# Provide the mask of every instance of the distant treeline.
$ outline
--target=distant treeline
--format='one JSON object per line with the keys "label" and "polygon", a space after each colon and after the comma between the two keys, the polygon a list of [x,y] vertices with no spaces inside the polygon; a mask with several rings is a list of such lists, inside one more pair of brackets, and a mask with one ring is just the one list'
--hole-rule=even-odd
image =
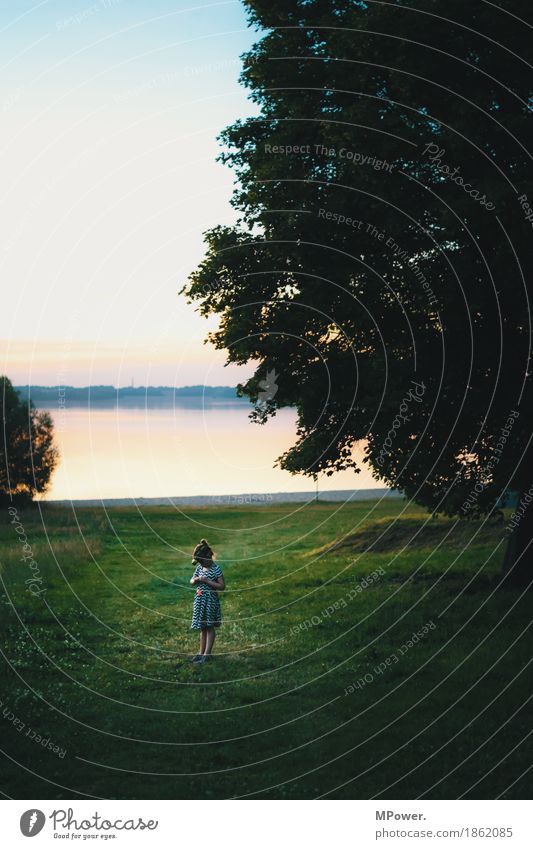
{"label": "distant treeline", "polygon": [[36,407],[46,407],[50,409],[98,405],[99,406],[192,406],[197,407],[220,404],[247,404],[247,399],[238,397],[235,387],[225,386],[207,386],[199,385],[179,387],[160,386],[136,387],[127,386],[118,388],[110,385],[96,385],[83,387],[63,386],[59,385],[53,386],[30,385],[14,387],[22,399],[27,400],[28,396]]}

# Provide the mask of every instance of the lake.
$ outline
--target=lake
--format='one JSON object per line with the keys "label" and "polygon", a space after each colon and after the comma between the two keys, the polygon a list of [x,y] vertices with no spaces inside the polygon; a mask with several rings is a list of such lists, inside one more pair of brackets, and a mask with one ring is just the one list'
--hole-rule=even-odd
{"label": "lake", "polygon": [[[270,493],[314,490],[314,480],[303,476],[295,476],[274,467],[275,459],[294,443],[296,413],[291,410],[282,410],[264,426],[253,424],[248,417],[250,407],[246,404],[229,404],[195,409],[185,406],[169,408],[125,408],[71,407],[51,412],[55,423],[56,439],[62,456],[46,499],[128,498],[258,493],[266,496]],[[319,490],[375,488],[380,486],[365,468],[358,476],[345,471],[319,480]]]}

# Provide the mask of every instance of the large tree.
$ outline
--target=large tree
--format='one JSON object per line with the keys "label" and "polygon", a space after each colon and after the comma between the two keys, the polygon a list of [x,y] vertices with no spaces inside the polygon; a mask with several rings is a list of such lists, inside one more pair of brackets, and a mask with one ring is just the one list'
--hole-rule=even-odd
{"label": "large tree", "polygon": [[[244,58],[243,80],[259,113],[223,131],[221,158],[235,169],[237,180],[233,203],[240,215],[235,227],[217,227],[206,234],[207,256],[184,289],[204,314],[219,314],[221,323],[210,339],[235,363],[256,363],[255,374],[240,390],[257,403],[255,417],[261,422],[283,405],[298,409],[298,441],[279,461],[285,469],[312,475],[351,467],[357,472],[354,443],[366,441],[365,460],[377,476],[435,512],[468,516],[490,512],[508,490],[527,491],[532,481],[530,327],[532,211],[531,158],[527,147],[533,88],[528,59],[531,35],[529,0],[508,0],[501,5],[483,0],[395,0],[245,0],[251,23],[261,30],[261,38]],[[515,530],[513,572],[516,580],[532,580],[521,553],[531,540],[531,510],[527,511]],[[276,376],[276,393],[263,391],[271,374]]]}
{"label": "large tree", "polygon": [[8,378],[0,376],[0,402],[3,428],[0,438],[0,502],[5,503],[30,501],[36,494],[42,494],[47,490],[59,456],[54,440],[52,419],[47,411],[36,410],[31,401],[21,399]]}

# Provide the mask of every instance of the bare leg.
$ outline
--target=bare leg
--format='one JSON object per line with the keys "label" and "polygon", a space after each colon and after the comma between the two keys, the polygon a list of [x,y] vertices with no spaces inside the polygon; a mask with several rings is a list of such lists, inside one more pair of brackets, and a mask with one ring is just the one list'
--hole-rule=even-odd
{"label": "bare leg", "polygon": [[212,653],[212,649],[214,644],[216,635],[215,629],[216,628],[212,627],[207,629],[207,636],[204,654],[209,655]]}
{"label": "bare leg", "polygon": [[200,649],[199,654],[203,655],[205,651],[206,645],[207,630],[202,628],[200,638]]}

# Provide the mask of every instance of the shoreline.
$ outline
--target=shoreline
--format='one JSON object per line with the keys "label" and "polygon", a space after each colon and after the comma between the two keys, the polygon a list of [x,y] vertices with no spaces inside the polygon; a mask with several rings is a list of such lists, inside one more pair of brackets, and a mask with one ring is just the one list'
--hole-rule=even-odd
{"label": "shoreline", "polygon": [[54,500],[41,499],[38,503],[49,506],[103,507],[124,506],[180,506],[203,507],[226,506],[269,506],[275,504],[319,502],[323,503],[371,500],[379,500],[385,498],[400,498],[404,495],[399,491],[386,488],[320,491],[317,496],[316,491],[265,493],[246,493],[219,495],[180,496],[154,497],[148,498],[138,497],[92,499]]}

